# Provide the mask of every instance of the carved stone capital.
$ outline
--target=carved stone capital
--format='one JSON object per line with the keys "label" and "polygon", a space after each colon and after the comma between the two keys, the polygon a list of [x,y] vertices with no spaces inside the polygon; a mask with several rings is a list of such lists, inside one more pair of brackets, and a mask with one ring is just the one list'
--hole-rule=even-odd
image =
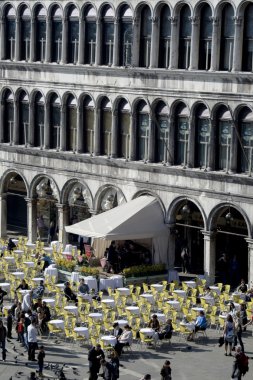
{"label": "carved stone capital", "polygon": [[242,18],[238,16],[234,16],[233,19],[233,20],[235,24],[235,25],[240,26],[242,25]]}
{"label": "carved stone capital", "polygon": [[219,24],[219,18],[217,17],[211,16],[210,18],[211,22],[212,20],[213,26],[218,26]]}
{"label": "carved stone capital", "polygon": [[192,25],[198,25],[199,21],[199,17],[197,16],[192,16],[190,17],[189,18],[190,22],[191,20]]}
{"label": "carved stone capital", "polygon": [[175,26],[177,24],[178,18],[174,16],[172,16],[168,17],[168,18],[172,25],[174,24]]}

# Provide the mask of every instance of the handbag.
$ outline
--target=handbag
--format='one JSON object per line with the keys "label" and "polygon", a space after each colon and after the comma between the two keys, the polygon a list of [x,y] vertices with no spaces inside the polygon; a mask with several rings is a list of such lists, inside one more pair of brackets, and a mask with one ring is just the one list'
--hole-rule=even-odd
{"label": "handbag", "polygon": [[220,348],[224,343],[224,338],[225,337],[221,336],[218,341],[219,345]]}

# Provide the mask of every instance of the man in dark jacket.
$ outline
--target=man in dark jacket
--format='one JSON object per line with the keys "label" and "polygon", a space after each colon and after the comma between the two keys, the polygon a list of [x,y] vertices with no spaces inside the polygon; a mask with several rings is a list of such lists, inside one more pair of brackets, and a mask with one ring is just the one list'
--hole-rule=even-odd
{"label": "man in dark jacket", "polygon": [[4,321],[0,320],[0,342],[2,350],[2,360],[5,361],[6,359],[6,347],[5,349],[6,343],[6,339],[7,333],[6,329],[3,324],[3,322]]}
{"label": "man in dark jacket", "polygon": [[101,345],[98,344],[90,350],[88,354],[89,366],[90,371],[90,375],[89,380],[96,380],[98,379],[98,375],[100,368],[101,364],[100,363],[101,359],[104,359],[105,357],[103,350],[101,349]]}
{"label": "man in dark jacket", "polygon": [[66,296],[67,300],[71,300],[75,301],[76,304],[77,302],[77,297],[73,291],[72,290],[70,286],[70,284],[71,283],[67,282],[66,281],[64,290],[65,298]]}

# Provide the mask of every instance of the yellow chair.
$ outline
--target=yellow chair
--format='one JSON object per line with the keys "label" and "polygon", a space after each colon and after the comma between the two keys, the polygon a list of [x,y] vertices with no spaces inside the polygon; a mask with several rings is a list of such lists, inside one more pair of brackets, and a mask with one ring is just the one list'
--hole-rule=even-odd
{"label": "yellow chair", "polygon": [[181,337],[188,338],[191,333],[192,335],[192,331],[189,331],[186,326],[182,325],[179,325],[180,330],[179,339],[179,341]]}
{"label": "yellow chair", "polygon": [[[146,336],[144,333],[140,332],[140,345],[143,345],[143,343],[146,348],[148,344],[149,345],[150,345],[154,343],[155,345],[155,342],[153,338],[151,337]],[[155,346],[156,348],[156,345]]]}
{"label": "yellow chair", "polygon": [[74,331],[73,330],[72,336],[73,334],[73,342],[81,342],[83,345],[86,341],[87,343],[87,338],[85,336],[81,335]]}
{"label": "yellow chair", "polygon": [[47,324],[49,330],[48,339],[49,339],[51,335],[53,335],[62,334],[63,332],[63,330],[59,328],[57,328],[54,324],[53,326],[50,322],[50,320]]}

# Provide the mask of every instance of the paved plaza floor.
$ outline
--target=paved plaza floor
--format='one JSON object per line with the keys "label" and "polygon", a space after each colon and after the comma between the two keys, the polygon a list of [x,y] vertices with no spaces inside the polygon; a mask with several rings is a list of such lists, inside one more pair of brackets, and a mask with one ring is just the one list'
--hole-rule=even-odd
{"label": "paved plaza floor", "polygon": [[[171,345],[163,344],[156,349],[144,347],[134,343],[132,347],[132,352],[128,351],[121,356],[120,379],[127,380],[139,380],[143,375],[150,372],[152,380],[160,380],[160,370],[166,358],[171,361],[172,373],[173,380],[211,380],[215,379],[222,380],[231,379],[231,374],[233,358],[224,356],[224,347],[219,348],[217,343],[219,335],[218,331],[214,329],[207,329],[208,340],[201,338],[194,342],[186,342],[184,338],[179,339],[177,335],[173,336]],[[40,338],[40,342],[45,346],[46,356],[45,362],[44,379],[58,379],[55,375],[55,366],[62,366],[64,363],[64,372],[67,380],[88,380],[88,363],[87,359],[88,347],[86,346],[82,347],[76,343],[66,342],[62,339],[57,339],[53,337],[49,339],[45,338]],[[19,379],[27,379],[30,373],[37,368],[37,363],[27,362],[27,354],[17,341],[15,339],[7,343],[7,362],[0,361],[0,380]],[[251,328],[244,335],[245,349],[248,356],[253,358],[253,340]],[[250,370],[244,379],[252,379],[253,369],[253,360],[250,360]]]}

